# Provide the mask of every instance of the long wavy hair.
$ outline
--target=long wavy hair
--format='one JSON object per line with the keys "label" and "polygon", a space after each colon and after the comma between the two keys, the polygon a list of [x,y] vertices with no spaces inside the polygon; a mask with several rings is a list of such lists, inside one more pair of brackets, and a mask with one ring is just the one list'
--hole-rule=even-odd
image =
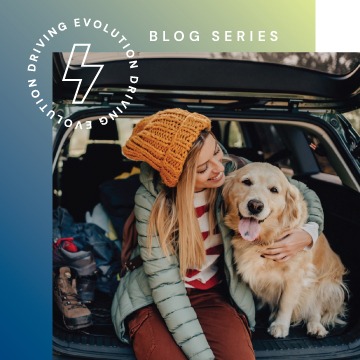
{"label": "long wavy hair", "polygon": [[[194,269],[200,269],[205,261],[205,255],[204,241],[201,233],[194,206],[194,195],[197,170],[197,160],[206,138],[210,135],[216,137],[209,131],[204,130],[200,135],[193,145],[185,162],[183,170],[176,187],[172,188],[164,187],[155,200],[149,219],[147,241],[150,250],[153,236],[158,236],[160,245],[166,256],[170,254],[174,254],[178,256],[181,277],[185,278],[187,270]],[[213,188],[209,189],[209,215],[210,235],[214,230],[216,222],[215,215],[215,202],[218,189]]]}

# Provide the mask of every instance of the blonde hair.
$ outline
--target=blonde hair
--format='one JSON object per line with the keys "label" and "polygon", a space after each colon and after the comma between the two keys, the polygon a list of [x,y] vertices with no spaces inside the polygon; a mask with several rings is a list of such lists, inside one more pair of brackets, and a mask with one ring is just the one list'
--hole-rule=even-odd
{"label": "blonde hair", "polygon": [[[202,131],[199,137],[192,146],[187,158],[176,188],[164,188],[159,194],[153,206],[149,220],[147,239],[148,245],[150,250],[153,236],[158,236],[160,245],[166,256],[170,254],[177,254],[179,261],[181,278],[185,277],[187,270],[192,269],[200,269],[205,261],[205,255],[204,241],[201,233],[194,206],[194,193],[197,170],[196,166],[198,156],[208,135],[215,136],[209,131]],[[218,188],[209,189],[209,214],[210,234],[214,231],[216,222],[215,215],[215,202]]]}

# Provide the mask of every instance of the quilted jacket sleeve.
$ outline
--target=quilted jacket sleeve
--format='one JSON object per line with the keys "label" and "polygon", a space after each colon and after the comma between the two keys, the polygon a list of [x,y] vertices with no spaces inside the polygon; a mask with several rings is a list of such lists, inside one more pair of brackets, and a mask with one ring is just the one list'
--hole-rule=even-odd
{"label": "quilted jacket sleeve", "polygon": [[215,359],[203,332],[194,310],[187,295],[185,286],[180,276],[178,262],[176,256],[170,256],[166,257],[161,248],[157,239],[153,238],[151,252],[147,245],[147,226],[151,208],[155,199],[145,187],[140,187],[135,198],[135,214],[137,221],[138,240],[145,273],[147,274],[154,301],[176,343],[181,347],[187,358],[194,360],[203,360]]}
{"label": "quilted jacket sleeve", "polygon": [[299,189],[303,196],[307,204],[308,212],[308,218],[307,222],[316,222],[319,226],[319,236],[323,232],[324,226],[324,215],[321,203],[319,198],[315,192],[307,187],[304,183],[293,179],[288,180]]}

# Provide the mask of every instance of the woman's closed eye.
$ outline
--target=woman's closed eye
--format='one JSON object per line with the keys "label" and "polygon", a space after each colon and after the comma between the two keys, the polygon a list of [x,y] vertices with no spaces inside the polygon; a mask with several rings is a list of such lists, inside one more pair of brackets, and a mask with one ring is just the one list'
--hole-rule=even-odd
{"label": "woman's closed eye", "polygon": [[200,171],[198,168],[197,173],[200,174],[205,173],[208,168],[207,163],[203,169],[201,167]]}
{"label": "woman's closed eye", "polygon": [[[208,162],[204,163],[206,164],[203,164],[198,168],[197,173],[200,174],[205,173],[208,168]],[[221,150],[220,146],[218,144],[216,147],[213,155],[215,156],[219,154]]]}
{"label": "woman's closed eye", "polygon": [[[213,154],[203,160],[207,160],[200,164],[197,168],[197,174],[201,174],[205,173],[209,169],[209,163],[216,163],[220,160],[221,162],[223,154],[220,146],[216,141],[216,139],[214,139],[215,141],[215,146],[213,152]],[[214,166],[210,166],[212,169],[213,167]]]}

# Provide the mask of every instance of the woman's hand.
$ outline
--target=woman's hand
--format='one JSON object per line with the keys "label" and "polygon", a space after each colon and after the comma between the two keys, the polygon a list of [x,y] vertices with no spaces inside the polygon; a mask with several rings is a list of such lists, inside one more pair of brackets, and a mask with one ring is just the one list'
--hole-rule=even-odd
{"label": "woman's hand", "polygon": [[312,239],[309,233],[304,230],[300,229],[296,229],[283,233],[280,239],[276,241],[273,245],[267,248],[262,254],[263,257],[276,261],[280,262],[284,262],[288,260],[293,256],[304,249],[306,247],[312,245]]}

